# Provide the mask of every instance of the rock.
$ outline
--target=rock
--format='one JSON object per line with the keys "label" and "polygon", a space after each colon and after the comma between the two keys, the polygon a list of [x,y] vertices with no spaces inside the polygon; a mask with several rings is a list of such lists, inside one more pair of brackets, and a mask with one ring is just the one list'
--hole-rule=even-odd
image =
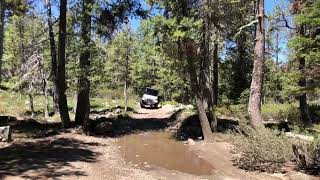
{"label": "rock", "polygon": [[109,113],[104,116],[108,119],[113,118],[114,118],[114,117],[113,113]]}
{"label": "rock", "polygon": [[110,122],[102,122],[100,123],[99,123],[95,126],[94,131],[96,134],[104,134],[112,131],[112,123]]}
{"label": "rock", "polygon": [[119,108],[118,108],[114,110],[115,115],[116,114],[120,114],[121,113],[121,109]]}
{"label": "rock", "polygon": [[6,142],[11,141],[11,131],[10,126],[2,126],[4,127],[0,127],[0,142]]}
{"label": "rock", "polygon": [[195,145],[195,144],[194,140],[190,139],[187,140],[189,145]]}
{"label": "rock", "polygon": [[194,106],[192,105],[188,105],[184,108],[188,110],[193,110],[194,108]]}

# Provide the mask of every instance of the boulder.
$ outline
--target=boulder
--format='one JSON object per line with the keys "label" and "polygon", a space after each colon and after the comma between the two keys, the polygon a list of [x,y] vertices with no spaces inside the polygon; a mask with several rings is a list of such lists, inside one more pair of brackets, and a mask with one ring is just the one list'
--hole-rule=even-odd
{"label": "boulder", "polygon": [[195,144],[194,140],[190,139],[188,139],[188,144],[191,145],[195,145]]}
{"label": "boulder", "polygon": [[11,131],[10,126],[2,126],[4,127],[0,127],[0,142],[6,142],[11,141]]}
{"label": "boulder", "polygon": [[188,110],[193,110],[194,108],[194,106],[192,105],[188,105],[184,108]]}
{"label": "boulder", "polygon": [[115,115],[116,114],[119,114],[123,111],[119,108],[118,108],[114,110]]}

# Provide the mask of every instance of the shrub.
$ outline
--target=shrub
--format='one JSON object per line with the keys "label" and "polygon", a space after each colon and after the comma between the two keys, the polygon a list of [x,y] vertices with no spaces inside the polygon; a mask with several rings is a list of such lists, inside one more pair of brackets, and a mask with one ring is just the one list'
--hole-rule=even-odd
{"label": "shrub", "polygon": [[287,120],[290,122],[295,123],[299,121],[299,110],[296,104],[278,104],[272,103],[274,104],[269,103],[271,104],[264,104],[262,107],[261,112],[264,120],[270,120],[270,119],[279,121],[283,121]]}
{"label": "shrub", "polygon": [[239,99],[238,100],[239,103],[242,104],[248,104],[249,103],[250,93],[250,89],[245,89],[241,94]]}
{"label": "shrub", "polygon": [[316,168],[320,170],[320,139],[319,137],[307,146],[307,158],[306,156],[307,162],[310,168]]}
{"label": "shrub", "polygon": [[296,148],[295,155],[297,160],[298,166],[302,169],[308,169],[306,170],[317,172],[319,175],[320,173],[320,139],[318,136],[318,138],[311,142],[300,142],[300,144],[295,146]]}
{"label": "shrub", "polygon": [[272,131],[268,129],[263,128],[256,130],[254,130],[248,126],[242,127],[244,134],[236,135],[234,139],[234,143],[236,146],[236,151],[239,152],[239,156],[235,160],[235,164],[239,166],[240,168],[248,170],[253,170],[270,172],[274,172],[279,171],[280,167],[285,163],[293,159],[292,144],[289,138],[276,131]]}
{"label": "shrub", "polygon": [[174,105],[174,106],[179,104],[179,103],[173,100],[171,101],[164,101],[160,102],[162,106],[163,105]]}
{"label": "shrub", "polygon": [[239,104],[237,105],[227,105],[220,107],[218,107],[216,108],[216,112],[217,116],[223,116],[239,118],[243,118],[247,116],[247,106],[244,104]]}

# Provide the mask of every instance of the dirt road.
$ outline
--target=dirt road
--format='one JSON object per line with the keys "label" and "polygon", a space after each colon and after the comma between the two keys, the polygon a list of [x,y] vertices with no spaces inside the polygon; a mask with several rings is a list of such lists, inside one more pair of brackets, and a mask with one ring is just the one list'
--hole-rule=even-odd
{"label": "dirt road", "polygon": [[[240,170],[232,165],[232,160],[231,147],[228,143],[222,142],[218,142],[211,144],[206,144],[200,141],[195,143],[195,145],[183,145],[183,142],[175,142],[175,140],[164,140],[164,142],[154,143],[147,135],[141,139],[149,138],[147,146],[158,145],[151,152],[162,147],[157,153],[163,152],[171,153],[172,149],[164,147],[171,147],[170,143],[174,143],[174,147],[178,149],[181,148],[181,153],[185,153],[191,151],[197,155],[197,159],[200,157],[205,157],[206,161],[213,169],[212,174],[200,175],[195,175],[175,170],[170,170],[160,166],[154,165],[153,161],[143,162],[152,168],[142,168],[134,162],[128,161],[123,153],[123,145],[119,145],[119,141],[129,135],[113,138],[87,136],[76,132],[76,129],[69,132],[64,132],[56,135],[34,139],[20,139],[8,144],[1,144],[0,149],[0,179],[8,180],[33,179],[65,179],[96,180],[139,179],[143,180],[164,179],[184,180],[207,179],[290,179],[284,175],[270,175],[262,173],[251,173]],[[140,120],[156,119],[160,121],[163,119],[168,119],[174,111],[172,106],[165,106],[160,109],[140,109],[135,113],[129,116],[133,119]],[[127,150],[136,153],[133,145]],[[179,150],[175,150],[176,156],[179,156]],[[164,153],[162,158],[166,160],[166,154]],[[157,154],[160,158],[161,161],[161,154]],[[141,135],[150,132],[143,132]],[[143,156],[137,154],[136,156]],[[175,158],[174,156],[169,158]]]}

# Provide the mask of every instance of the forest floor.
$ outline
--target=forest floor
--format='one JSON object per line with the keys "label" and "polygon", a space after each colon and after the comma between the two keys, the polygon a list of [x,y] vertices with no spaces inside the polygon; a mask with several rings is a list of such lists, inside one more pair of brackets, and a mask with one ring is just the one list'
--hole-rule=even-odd
{"label": "forest floor", "polygon": [[[0,179],[8,180],[23,179],[87,179],[91,180],[118,179],[173,179],[177,180],[194,179],[303,179],[318,179],[298,172],[290,171],[285,174],[271,174],[245,171],[233,166],[233,162],[232,145],[227,142],[206,143],[200,140],[195,142],[188,143],[181,141],[177,141],[161,135],[169,133],[164,131],[162,122],[166,121],[170,121],[175,112],[174,107],[167,105],[159,109],[140,109],[129,115],[130,123],[142,121],[139,123],[132,123],[135,125],[127,128],[142,130],[139,132],[126,131],[113,137],[89,136],[83,134],[80,129],[73,129],[65,131],[55,131],[55,125],[41,129],[41,125],[38,127],[31,126],[39,131],[46,131],[46,133],[40,133],[32,138],[18,135],[34,133],[34,130],[28,132],[19,126],[13,126],[13,133],[14,141],[10,143],[0,143]],[[190,162],[199,169],[209,169],[211,173],[201,173],[194,172],[188,173],[186,164],[190,160],[189,156],[195,157]],[[146,151],[145,145],[153,146],[150,151]],[[17,121],[26,121],[25,119],[17,118]],[[153,139],[160,134],[160,138]],[[162,167],[156,164],[161,163]],[[167,167],[171,162],[172,166]],[[136,162],[134,157],[138,157]],[[142,165],[138,163],[143,161]],[[149,126],[146,122],[150,122]],[[134,126],[142,126],[138,128]]]}

